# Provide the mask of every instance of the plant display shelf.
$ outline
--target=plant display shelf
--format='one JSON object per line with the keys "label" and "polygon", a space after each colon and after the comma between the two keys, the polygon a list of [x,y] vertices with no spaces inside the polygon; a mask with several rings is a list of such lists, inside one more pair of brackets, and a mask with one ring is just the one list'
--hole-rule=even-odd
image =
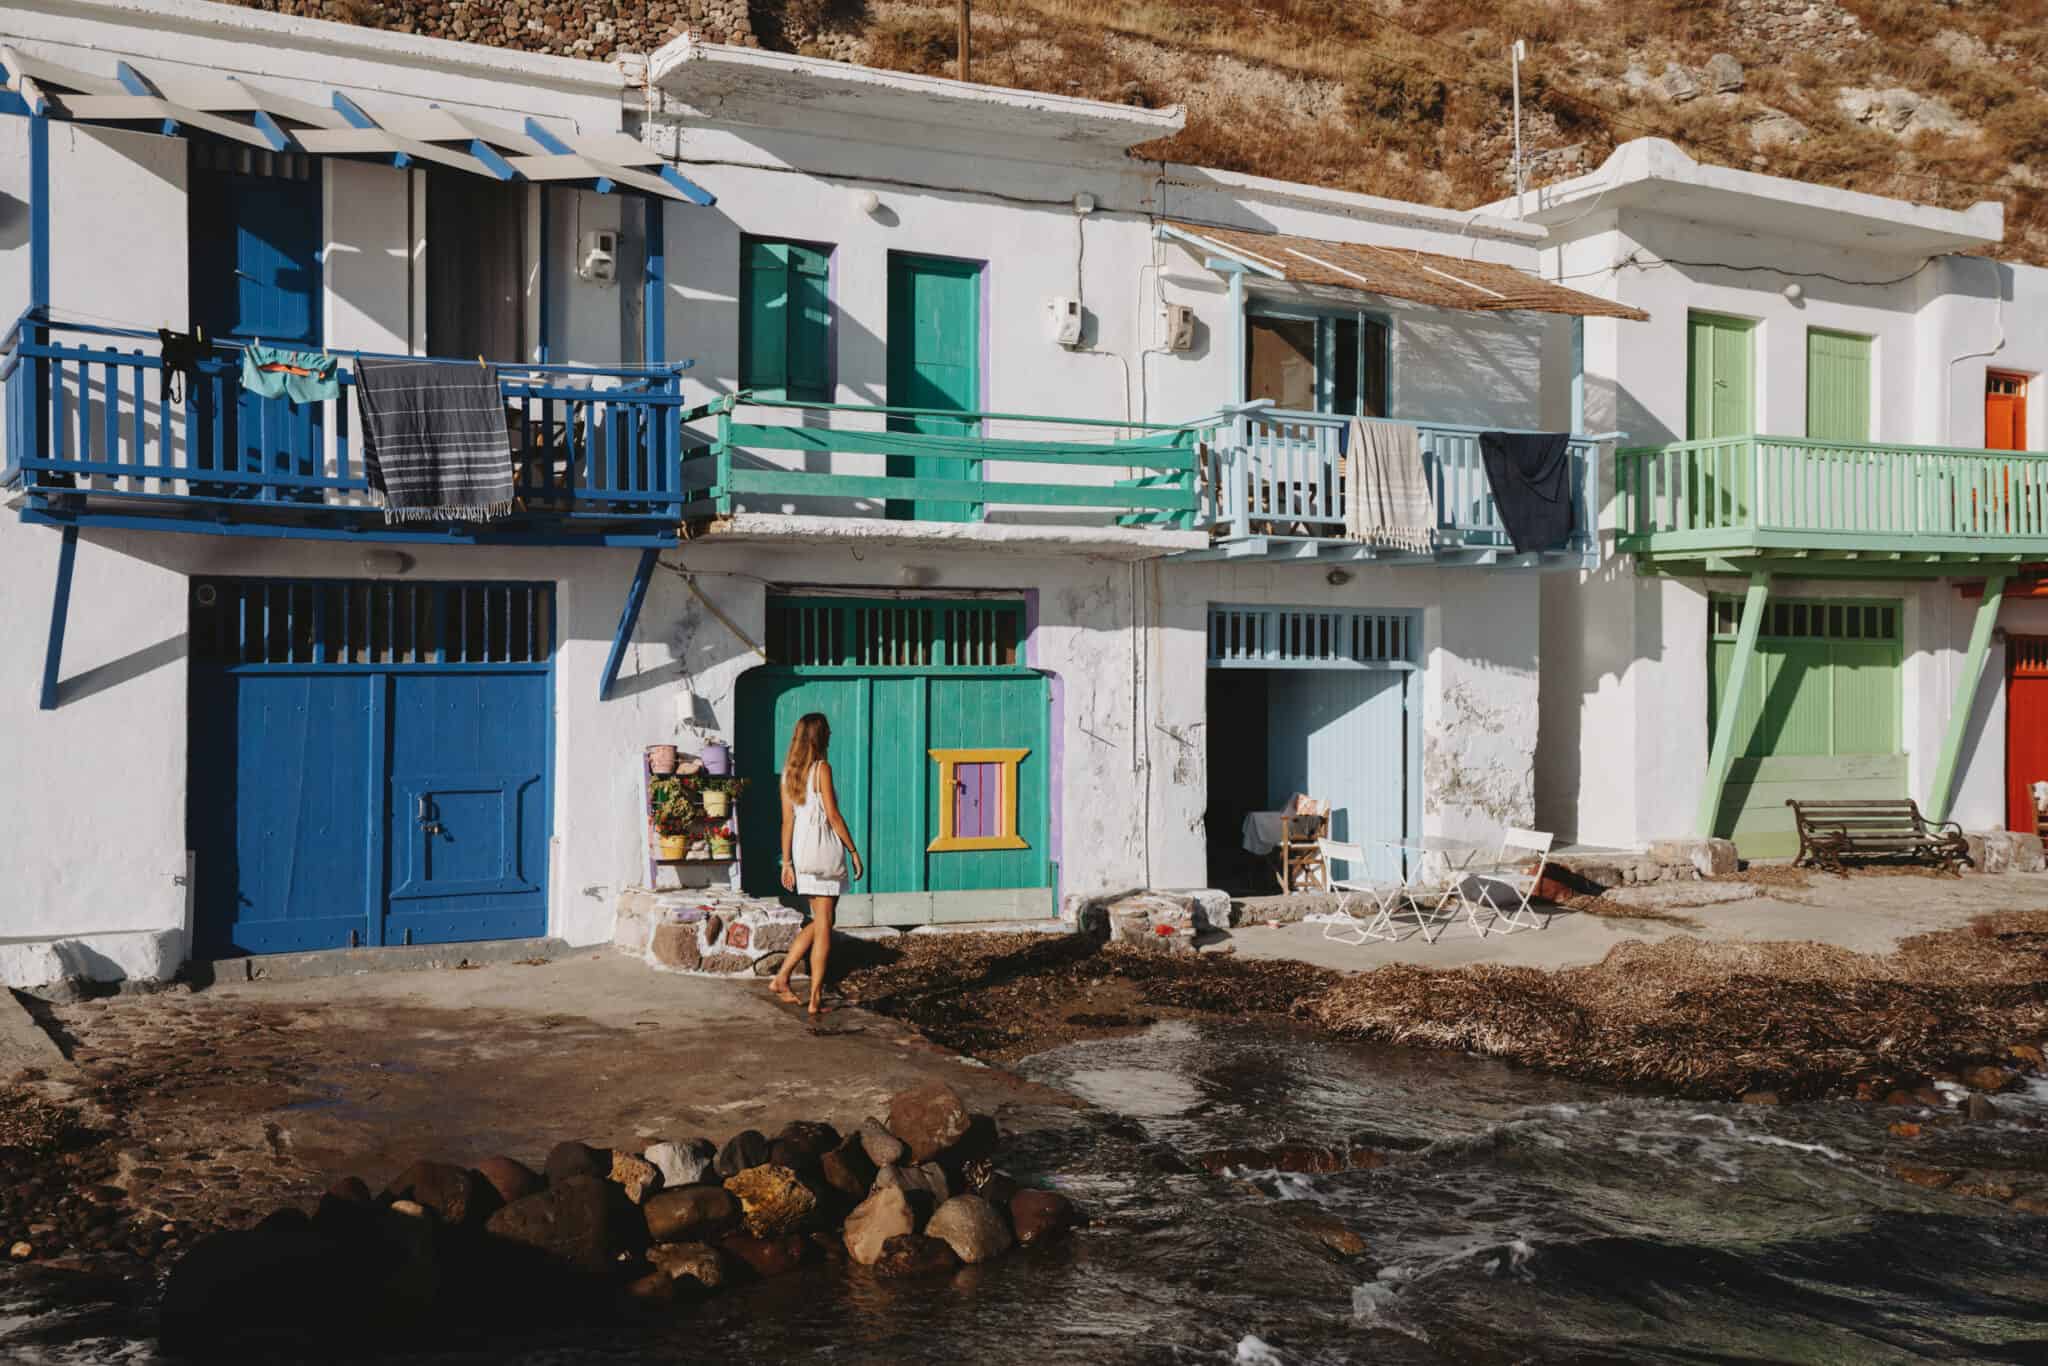
{"label": "plant display shelf", "polygon": [[652,793],[653,783],[661,778],[700,776],[684,774],[655,774],[652,769],[651,745],[644,749],[640,769],[641,807],[644,814],[649,888],[657,888],[657,869],[664,867],[704,867],[729,869],[731,883],[737,887],[740,850],[737,793],[730,796],[727,814],[721,817],[706,816],[701,810],[691,819],[686,840],[702,840],[702,832],[722,824],[732,830],[732,853],[725,856],[702,855],[666,858],[660,856],[660,836],[656,827]]}

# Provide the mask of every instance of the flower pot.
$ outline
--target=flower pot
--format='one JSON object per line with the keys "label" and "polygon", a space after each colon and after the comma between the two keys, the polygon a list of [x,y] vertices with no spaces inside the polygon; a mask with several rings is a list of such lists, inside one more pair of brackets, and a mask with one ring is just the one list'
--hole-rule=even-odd
{"label": "flower pot", "polygon": [[659,857],[664,860],[681,859],[686,856],[687,840],[685,836],[675,835],[662,835],[658,837]]}
{"label": "flower pot", "polygon": [[730,752],[728,746],[718,742],[709,742],[701,749],[699,756],[706,774],[714,776],[727,776],[730,771]]}
{"label": "flower pot", "polygon": [[722,818],[728,814],[730,807],[730,794],[722,789],[707,789],[701,793],[701,802],[704,815],[711,818]]}
{"label": "flower pot", "polygon": [[710,856],[715,859],[726,859],[732,857],[733,847],[730,841],[722,840],[711,840],[710,845]]}
{"label": "flower pot", "polygon": [[647,752],[649,773],[658,776],[669,776],[676,773],[678,764],[678,750],[673,744],[662,744],[649,747]]}

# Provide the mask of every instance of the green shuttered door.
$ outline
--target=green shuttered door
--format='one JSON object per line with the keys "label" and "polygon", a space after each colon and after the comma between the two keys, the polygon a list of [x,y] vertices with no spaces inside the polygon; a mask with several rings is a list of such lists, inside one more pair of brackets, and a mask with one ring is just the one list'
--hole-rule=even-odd
{"label": "green shuttered door", "polygon": [[[1890,601],[1780,601],[1770,603],[1738,719],[1736,758],[1715,824],[1715,834],[1734,839],[1743,857],[1791,857],[1798,847],[1786,800],[1903,798],[1906,794],[1906,760],[1901,750],[1901,651],[1898,604]],[[1741,601],[1715,598],[1712,604],[1710,734],[1724,700]]]}
{"label": "green shuttered door", "polygon": [[[753,780],[741,807],[747,890],[770,895],[779,889],[780,767],[796,720],[808,711],[823,712],[833,727],[831,757],[842,814],[869,863],[841,905],[842,922],[896,924],[1050,916],[1053,912],[1050,824],[1049,684],[1045,677],[1022,664],[1022,604],[1014,601],[892,601],[784,598],[770,601],[768,650],[772,663],[746,674],[740,689],[738,727],[742,772]],[[1016,764],[1015,836],[1023,847],[933,849],[947,814],[995,829],[1001,797],[1000,766],[964,764],[947,790],[934,751],[1025,751]]]}
{"label": "green shuttered door", "polygon": [[[900,408],[971,412],[980,406],[980,361],[981,265],[952,259],[893,254],[889,258],[887,360],[888,405]],[[967,459],[891,456],[888,471],[894,477],[958,480],[978,478],[978,462]],[[979,505],[948,501],[892,501],[889,516],[927,521],[978,520]],[[947,434],[972,433],[973,422],[928,415],[891,417],[890,429]]]}
{"label": "green shuttered door", "polygon": [[1871,400],[1871,341],[1869,337],[1811,328],[1807,335],[1807,435],[1810,439],[1861,444],[1869,440]]}
{"label": "green shuttered door", "polygon": [[742,243],[741,332],[741,385],[764,398],[825,402],[831,399],[830,257],[827,250],[814,246],[748,237]]}
{"label": "green shuttered door", "polygon": [[1700,440],[1748,435],[1754,433],[1753,322],[1706,313],[1692,313],[1688,320],[1688,387],[1687,440]]}

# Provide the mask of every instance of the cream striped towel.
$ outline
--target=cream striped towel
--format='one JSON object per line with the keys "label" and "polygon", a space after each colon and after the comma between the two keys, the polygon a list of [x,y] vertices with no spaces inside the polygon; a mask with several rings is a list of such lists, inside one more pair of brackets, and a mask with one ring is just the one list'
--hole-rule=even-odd
{"label": "cream striped towel", "polygon": [[1345,448],[1348,471],[1347,536],[1367,544],[1424,553],[1431,551],[1438,518],[1422,459],[1419,431],[1410,424],[1352,419]]}
{"label": "cream striped towel", "polygon": [[371,486],[382,495],[388,521],[485,521],[512,513],[514,488],[507,419],[495,371],[468,363],[364,359],[357,362],[356,378],[362,449]]}

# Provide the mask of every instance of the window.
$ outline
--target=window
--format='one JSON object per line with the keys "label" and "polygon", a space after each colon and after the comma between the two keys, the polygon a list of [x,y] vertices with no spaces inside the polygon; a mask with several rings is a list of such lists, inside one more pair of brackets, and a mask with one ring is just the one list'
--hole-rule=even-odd
{"label": "window", "polygon": [[932,749],[927,752],[938,767],[937,776],[939,831],[927,847],[927,853],[1030,848],[1018,831],[1018,766],[1031,750],[1023,748]]}
{"label": "window", "polygon": [[2025,450],[2028,443],[2025,377],[2015,374],[1993,371],[1987,372],[1985,406],[1985,448],[1995,450]]}
{"label": "window", "polygon": [[428,176],[426,231],[427,350],[430,355],[452,358],[482,357],[497,362],[520,363],[528,359],[524,351],[527,187],[456,172],[431,172]]}
{"label": "window", "polygon": [[742,239],[739,384],[762,397],[827,403],[832,398],[830,247],[748,237]]}
{"label": "window", "polygon": [[1388,324],[1365,313],[1294,313],[1264,308],[1247,316],[1246,397],[1267,398],[1282,410],[1382,417],[1388,414]]}

